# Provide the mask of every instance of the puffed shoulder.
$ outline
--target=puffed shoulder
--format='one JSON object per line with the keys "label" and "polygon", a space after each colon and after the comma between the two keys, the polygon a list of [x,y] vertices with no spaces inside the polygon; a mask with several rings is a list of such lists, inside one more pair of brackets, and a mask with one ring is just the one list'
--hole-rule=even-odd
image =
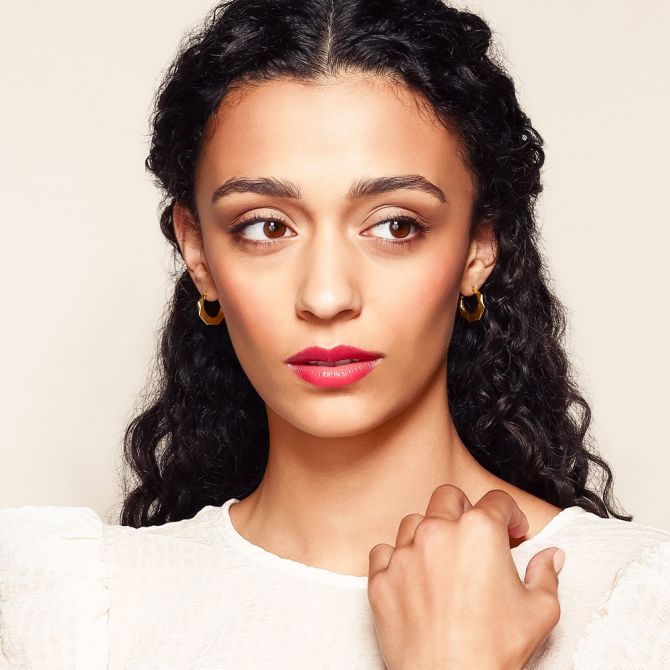
{"label": "puffed shoulder", "polygon": [[609,594],[592,613],[585,634],[579,643],[573,656],[574,670],[620,670],[634,668],[644,668],[650,670],[670,669],[670,540],[663,540],[646,547],[618,571]]}
{"label": "puffed shoulder", "polygon": [[83,507],[25,506],[0,509],[0,669],[34,668],[95,670],[107,668],[108,649],[107,628],[109,596],[103,539],[103,522],[92,509]]}

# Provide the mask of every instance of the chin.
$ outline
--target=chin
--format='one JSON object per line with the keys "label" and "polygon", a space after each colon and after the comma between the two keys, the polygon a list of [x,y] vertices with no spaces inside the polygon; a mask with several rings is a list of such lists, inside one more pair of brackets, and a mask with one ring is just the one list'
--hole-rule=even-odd
{"label": "chin", "polygon": [[316,438],[333,439],[348,439],[365,434],[384,423],[385,417],[380,414],[375,419],[367,409],[363,407],[360,399],[351,398],[349,402],[337,403],[338,407],[332,406],[327,410],[315,412],[313,408],[307,407],[312,403],[305,403],[299,416],[294,416],[295,405],[287,413],[274,412],[296,430]]}

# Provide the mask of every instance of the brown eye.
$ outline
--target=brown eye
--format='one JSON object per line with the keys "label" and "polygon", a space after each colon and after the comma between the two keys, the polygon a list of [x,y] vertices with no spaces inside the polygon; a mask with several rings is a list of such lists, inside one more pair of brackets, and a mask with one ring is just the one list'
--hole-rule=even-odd
{"label": "brown eye", "polygon": [[275,239],[283,237],[285,232],[286,228],[285,224],[275,220],[267,220],[264,224],[263,228],[263,232],[267,237],[271,239]]}
{"label": "brown eye", "polygon": [[390,225],[390,229],[392,233],[400,232],[401,234],[395,237],[403,238],[410,234],[412,226],[414,222],[404,217],[400,217],[396,218],[387,220]]}
{"label": "brown eye", "polygon": [[264,216],[256,213],[252,216],[239,222],[231,227],[228,232],[235,237],[246,243],[256,246],[263,245],[272,245],[274,240],[278,240],[286,237],[285,232],[291,229],[283,222],[276,217],[270,216]]}
{"label": "brown eye", "polygon": [[[400,214],[395,214],[374,225],[373,228],[377,228],[391,233],[391,237],[377,237],[383,242],[393,244],[407,244],[419,238],[429,228],[420,222],[417,218],[411,216]],[[419,232],[415,235],[411,235],[413,227]]]}

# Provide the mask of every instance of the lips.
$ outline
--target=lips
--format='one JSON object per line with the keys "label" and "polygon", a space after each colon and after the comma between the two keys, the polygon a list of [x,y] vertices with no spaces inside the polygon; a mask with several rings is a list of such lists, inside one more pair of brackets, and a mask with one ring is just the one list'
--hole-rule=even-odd
{"label": "lips", "polygon": [[[331,349],[324,349],[320,347],[309,347],[299,352],[290,358],[284,361],[295,375],[314,386],[332,389],[348,386],[362,379],[372,372],[381,362],[384,353],[363,350],[349,345],[339,345]],[[357,362],[345,362],[353,360]]]}
{"label": "lips", "polygon": [[303,365],[322,365],[335,366],[338,364],[342,365],[346,362],[372,361],[384,356],[383,353],[363,350],[349,345],[339,345],[331,349],[326,349],[314,346],[306,348],[284,361],[285,363]]}

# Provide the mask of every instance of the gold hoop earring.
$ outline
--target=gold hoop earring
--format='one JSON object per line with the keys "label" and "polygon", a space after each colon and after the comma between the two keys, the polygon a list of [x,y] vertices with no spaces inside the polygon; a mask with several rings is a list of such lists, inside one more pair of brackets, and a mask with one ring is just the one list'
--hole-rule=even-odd
{"label": "gold hoop earring", "polygon": [[476,309],[472,312],[466,309],[463,301],[464,295],[460,296],[458,305],[460,314],[463,318],[470,322],[479,320],[483,314],[485,310],[484,302],[482,294],[473,286],[472,289],[477,298],[477,304]]}
{"label": "gold hoop earring", "polygon": [[208,325],[219,325],[224,318],[224,313],[222,308],[219,304],[219,309],[218,313],[214,316],[210,316],[205,310],[204,303],[206,299],[207,291],[202,295],[198,301],[198,313],[201,319]]}

